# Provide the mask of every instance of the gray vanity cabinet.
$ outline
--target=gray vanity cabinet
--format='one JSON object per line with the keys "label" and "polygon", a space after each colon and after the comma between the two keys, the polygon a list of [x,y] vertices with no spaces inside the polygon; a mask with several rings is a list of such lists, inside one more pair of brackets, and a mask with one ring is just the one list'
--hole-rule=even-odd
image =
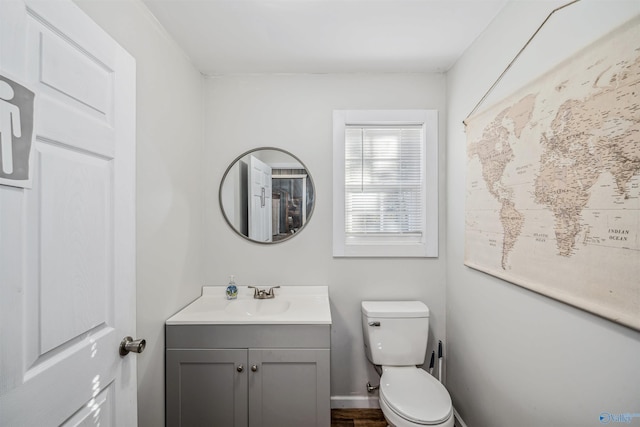
{"label": "gray vanity cabinet", "polygon": [[249,427],[318,426],[330,426],[329,394],[329,349],[249,349],[249,369],[257,368],[256,372],[249,371]]}
{"label": "gray vanity cabinet", "polygon": [[168,427],[220,426],[225,427],[330,427],[330,325],[166,325],[166,414]]}
{"label": "gray vanity cabinet", "polygon": [[246,427],[248,423],[247,399],[248,393],[246,366],[247,355],[246,350],[230,349],[166,349],[166,376],[167,426],[213,426]]}

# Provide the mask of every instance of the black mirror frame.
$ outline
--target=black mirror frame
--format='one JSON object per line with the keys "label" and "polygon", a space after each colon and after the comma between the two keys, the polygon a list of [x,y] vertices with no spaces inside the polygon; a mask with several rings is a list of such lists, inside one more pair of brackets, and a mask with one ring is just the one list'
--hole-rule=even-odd
{"label": "black mirror frame", "polygon": [[[265,147],[260,147],[249,150],[236,157],[228,166],[223,175],[219,186],[218,195],[218,203],[222,214],[227,224],[236,234],[253,243],[264,245],[269,245],[276,244],[288,241],[306,228],[312,216],[315,209],[316,199],[316,187],[311,174],[305,163],[300,160],[299,158],[288,151],[280,148],[267,146]],[[244,157],[252,153],[264,150],[271,150],[280,152],[288,155],[303,166],[307,172],[307,176],[313,189],[313,198],[310,211],[307,214],[307,219],[304,225],[299,230],[299,231],[285,238],[275,241],[265,242],[254,240],[240,232],[232,223],[227,216],[222,201],[222,189],[229,172],[238,161]]]}

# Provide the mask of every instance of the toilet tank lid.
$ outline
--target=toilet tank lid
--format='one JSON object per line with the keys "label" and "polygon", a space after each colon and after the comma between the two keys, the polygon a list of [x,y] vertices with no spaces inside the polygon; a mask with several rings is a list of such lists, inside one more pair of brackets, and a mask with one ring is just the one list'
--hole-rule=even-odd
{"label": "toilet tank lid", "polygon": [[429,317],[429,309],[422,301],[362,301],[361,306],[363,314],[368,317],[391,318],[416,318]]}

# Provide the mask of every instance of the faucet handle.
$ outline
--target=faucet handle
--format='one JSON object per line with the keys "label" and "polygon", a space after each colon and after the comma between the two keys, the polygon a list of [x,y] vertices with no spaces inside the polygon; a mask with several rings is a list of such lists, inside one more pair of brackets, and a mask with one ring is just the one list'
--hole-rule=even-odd
{"label": "faucet handle", "polygon": [[280,285],[276,285],[278,286],[269,287],[271,288],[267,291],[267,295],[273,297],[275,296],[274,289],[276,288],[280,288]]}
{"label": "faucet handle", "polygon": [[259,294],[260,290],[259,291],[258,287],[254,286],[248,286],[248,288],[253,288],[254,290],[254,298],[257,298]]}

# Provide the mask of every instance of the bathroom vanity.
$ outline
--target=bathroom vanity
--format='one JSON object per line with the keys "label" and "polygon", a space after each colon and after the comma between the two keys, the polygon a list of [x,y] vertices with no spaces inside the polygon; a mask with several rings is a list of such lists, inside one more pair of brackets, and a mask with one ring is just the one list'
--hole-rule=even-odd
{"label": "bathroom vanity", "polygon": [[275,299],[254,299],[252,290],[240,286],[238,300],[225,300],[225,287],[204,287],[202,296],[166,321],[166,422],[169,427],[179,426],[292,427],[307,426],[330,427],[330,338],[331,318],[327,286],[286,286],[275,290]]}

